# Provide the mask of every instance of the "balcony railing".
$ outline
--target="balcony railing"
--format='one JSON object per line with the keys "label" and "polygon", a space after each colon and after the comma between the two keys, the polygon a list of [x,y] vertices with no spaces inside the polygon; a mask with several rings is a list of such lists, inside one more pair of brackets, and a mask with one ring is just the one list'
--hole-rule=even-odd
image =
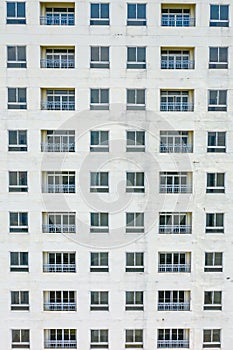
{"label": "balcony railing", "polygon": [[189,341],[187,340],[158,340],[157,345],[158,348],[189,348]]}
{"label": "balcony railing", "polygon": [[64,348],[77,348],[77,341],[75,340],[45,340],[44,345],[45,348],[59,348],[57,349]]}
{"label": "balcony railing", "polygon": [[69,26],[74,25],[74,14],[70,13],[71,14],[56,13],[58,14],[50,14],[45,16],[41,16],[40,19],[40,24],[43,25],[61,25]]}
{"label": "balcony railing", "polygon": [[188,102],[161,102],[160,105],[160,110],[163,111],[179,111],[183,112],[194,111],[194,103]]}
{"label": "balcony railing", "polygon": [[191,193],[192,191],[192,185],[187,184],[185,185],[174,185],[160,184],[160,193]]}
{"label": "balcony railing", "polygon": [[191,272],[191,265],[189,264],[159,264],[158,271],[161,272]]}
{"label": "balcony railing", "polygon": [[70,68],[74,68],[75,63],[74,58],[69,58],[71,59],[41,59],[41,68],[64,68],[62,69]]}
{"label": "balcony railing", "polygon": [[77,303],[73,302],[62,303],[54,302],[46,303],[44,303],[44,310],[47,311],[76,311],[76,304]]}
{"label": "balcony railing", "polygon": [[74,152],[75,148],[75,144],[73,143],[52,143],[44,142],[42,143],[41,144],[41,151],[44,152]]}
{"label": "balcony railing", "polygon": [[190,303],[188,302],[159,302],[158,305],[158,310],[161,311],[189,311],[190,309]]}
{"label": "balcony railing", "polygon": [[43,267],[43,272],[64,272],[62,273],[71,272],[76,272],[76,265],[74,264],[44,264]]}
{"label": "balcony railing", "polygon": [[76,231],[76,226],[73,224],[44,224],[42,225],[43,233],[75,233]]}
{"label": "balcony railing", "polygon": [[47,185],[43,187],[43,192],[46,193],[75,193],[75,184],[47,184]]}
{"label": "balcony railing", "polygon": [[41,105],[41,109],[44,110],[75,110],[75,102],[71,102],[55,101],[42,101]]}
{"label": "balcony railing", "polygon": [[178,16],[172,15],[162,15],[162,19],[161,24],[162,26],[166,26],[185,27],[190,27],[195,26],[195,19],[196,18],[185,15],[176,15]]}
{"label": "balcony railing", "polygon": [[167,143],[168,144],[162,143],[160,146],[160,152],[163,153],[191,153],[193,148],[191,144],[179,143],[181,144]]}
{"label": "balcony railing", "polygon": [[159,233],[164,234],[187,234],[191,233],[192,229],[192,226],[190,225],[160,225],[159,228]]}
{"label": "balcony railing", "polygon": [[161,69],[194,69],[194,61],[192,60],[161,60]]}

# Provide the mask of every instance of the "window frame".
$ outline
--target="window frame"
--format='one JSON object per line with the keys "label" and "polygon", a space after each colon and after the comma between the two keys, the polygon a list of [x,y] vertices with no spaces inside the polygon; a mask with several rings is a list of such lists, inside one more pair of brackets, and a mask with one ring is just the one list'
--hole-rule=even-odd
{"label": "window frame", "polygon": [[[65,252],[61,252],[53,251],[55,252],[48,251],[50,252],[44,252],[43,255],[43,272],[48,273],[76,273],[76,253],[72,251],[71,252],[63,251]],[[52,259],[53,263],[50,263]]]}
{"label": "window frame", "polygon": [[[107,130],[91,130],[90,133],[90,152],[109,152],[109,131]],[[94,136],[94,132],[95,133],[98,139],[98,143],[93,142],[95,138]]]}
{"label": "window frame", "polygon": [[[11,348],[30,348],[30,330],[28,329],[11,329],[11,339],[12,337],[11,344]],[[17,339],[18,337],[18,341],[14,341],[15,336]]]}
{"label": "window frame", "polygon": [[[126,68],[129,69],[146,69],[147,65],[146,50],[146,46],[127,46],[127,61]],[[136,56],[133,58],[135,59],[130,59],[130,55]],[[142,57],[144,58],[140,59],[140,55],[144,56]]]}
{"label": "window frame", "polygon": [[[226,132],[224,131],[208,131],[207,134],[207,153],[226,153]],[[211,143],[214,143],[214,145],[211,145]]]}
{"label": "window frame", "polygon": [[[28,212],[9,212],[9,232],[12,233],[28,233],[29,229],[28,220]],[[16,219],[17,221],[17,225],[13,225],[12,222],[13,220],[13,224],[15,219]],[[17,216],[17,220],[16,218],[16,214]],[[25,220],[25,224],[24,226],[24,222]]]}
{"label": "window frame", "polygon": [[[204,268],[204,272],[223,272],[223,253],[221,252],[205,252],[205,259]],[[208,260],[211,260],[211,263],[208,263]],[[220,264],[216,264],[219,260]]]}
{"label": "window frame", "polygon": [[141,291],[136,290],[138,291],[133,290],[135,291],[125,291],[125,311],[143,311],[144,309],[144,292],[140,290]]}
{"label": "window frame", "polygon": [[[145,193],[145,173],[143,172],[126,172],[126,193]],[[133,176],[133,182],[130,181],[130,177],[132,178]]]}
{"label": "window frame", "polygon": [[[90,46],[90,68],[105,69],[109,69],[110,67],[110,47],[108,46]],[[93,60],[94,53],[93,51],[95,50],[98,49],[98,60]],[[106,54],[106,51],[104,54],[103,51],[106,50],[107,52],[108,59],[107,60],[102,57]]]}
{"label": "window frame", "polygon": [[[221,329],[203,329],[203,348],[221,348]],[[219,338],[219,340],[215,341],[216,339],[213,338],[217,335],[217,338]],[[218,334],[214,335],[214,331],[215,332],[217,331]],[[205,337],[209,338],[209,341],[204,339],[206,338]],[[207,332],[210,334],[205,334]]]}
{"label": "window frame", "polygon": [[[99,3],[94,2],[90,3],[90,25],[98,25],[109,26],[110,24],[110,3],[106,2],[101,2]],[[98,17],[93,16],[92,12],[93,10],[93,6],[98,6]],[[103,12],[103,6],[106,6],[107,4],[107,9],[108,15],[107,17],[103,16],[102,10]]]}
{"label": "window frame", "polygon": [[[145,268],[144,261],[145,257],[144,256],[144,252],[126,252],[125,258],[126,260],[125,271],[128,272],[144,272]],[[129,264],[129,263],[131,260],[133,264]]]}
{"label": "window frame", "polygon": [[[26,46],[24,45],[14,45],[16,46],[11,45],[7,45],[7,68],[27,68],[27,61],[26,50]],[[15,60],[10,60],[9,57],[9,51],[10,49],[14,49],[15,51]],[[18,51],[20,50],[18,49],[24,49],[24,51],[25,59],[20,59],[19,56],[20,56]]]}
{"label": "window frame", "polygon": [[[90,311],[109,311],[109,291],[91,291],[90,294]],[[101,299],[105,299],[106,296],[107,303]],[[97,302],[93,302],[93,299],[97,299]],[[95,293],[97,294],[94,294]]]}
{"label": "window frame", "polygon": [[[146,132],[143,130],[126,130],[126,152],[145,152],[146,144]],[[130,133],[131,135],[133,137],[130,137]],[[142,143],[140,142],[139,141],[142,141]],[[141,135],[142,137],[139,136]],[[141,137],[141,140],[140,139]]]}
{"label": "window frame", "polygon": [[[127,26],[147,26],[147,8],[146,3],[127,3]],[[135,9],[135,16],[133,17],[129,16],[130,8],[130,7],[134,7]],[[139,15],[140,9],[141,8],[145,9],[142,11],[146,14],[143,17]]]}
{"label": "window frame", "polygon": [[[228,47],[209,47],[209,69],[228,69],[228,61],[229,59],[228,50],[229,52]],[[221,50],[226,50],[226,61],[222,61],[220,60],[221,56]],[[217,61],[211,59],[211,52],[213,52],[213,50],[217,50]]]}
{"label": "window frame", "polygon": [[[227,100],[228,90],[224,89],[216,90],[218,89],[209,89],[208,92],[208,111],[211,112],[227,112]],[[222,98],[224,99],[224,103],[220,103],[220,99]],[[211,98],[211,94],[212,95],[215,94],[214,98]],[[213,101],[214,99],[216,103],[211,102]],[[220,95],[222,94],[223,96]]]}
{"label": "window frame", "polygon": [[130,348],[143,348],[143,329],[125,329],[125,349]]}
{"label": "window frame", "polygon": [[[225,192],[225,185],[226,181],[225,177],[225,173],[221,173],[217,172],[219,173],[207,173],[206,182],[206,193],[211,194],[224,194]],[[213,186],[208,185],[210,182],[210,185],[213,180]],[[219,184],[220,182],[221,184],[221,185]],[[222,180],[221,178],[222,176]],[[211,178],[212,176],[212,179]]]}
{"label": "window frame", "polygon": [[[109,213],[107,212],[91,212],[90,215],[90,233],[109,233]],[[97,219],[97,225],[93,225],[93,224]],[[103,221],[104,223],[106,219],[107,225],[103,225]]]}
{"label": "window frame", "polygon": [[[110,89],[108,88],[91,88],[90,91],[90,110],[109,110],[110,106]],[[98,95],[98,97],[96,101],[95,102],[95,98],[93,95],[97,93]],[[106,97],[106,101],[105,102],[105,97]],[[106,93],[106,96],[104,96],[105,95]]]}
{"label": "window frame", "polygon": [[[21,291],[10,291],[11,301],[11,311],[29,311],[29,291],[25,291],[19,290]],[[14,302],[14,300],[15,299],[19,302]],[[24,302],[24,299],[27,299],[26,302]]]}
{"label": "window frame", "polygon": [[[10,252],[10,272],[29,272],[29,253],[27,252],[22,252],[12,251],[14,252]],[[13,260],[17,257],[17,263],[18,264],[13,264]],[[25,263],[23,263],[24,261],[25,259]],[[12,257],[15,256],[14,258]],[[17,256],[15,255],[17,254]]]}
{"label": "window frame", "polygon": [[[28,151],[27,138],[27,130],[8,130],[8,151],[13,152],[26,152]],[[14,135],[11,136],[11,133],[15,133],[15,138],[17,143],[11,143],[11,142],[10,138]],[[21,132],[24,133],[23,139],[24,138],[26,139],[26,143],[20,143],[22,139],[21,140],[22,136],[20,134]]]}
{"label": "window frame", "polygon": [[[23,193],[28,192],[28,175],[27,171],[8,171],[9,182],[8,191],[11,192],[16,192],[20,193],[25,192]],[[16,180],[16,182],[14,185],[13,181]],[[12,177],[13,175],[13,179]],[[15,179],[14,178],[15,176]]]}
{"label": "window frame", "polygon": [[[95,349],[99,348],[104,349],[108,349],[109,345],[109,330],[107,329],[91,329],[90,332],[90,349]],[[97,341],[93,341],[96,339],[92,339],[95,338],[96,338],[96,334],[95,336],[94,335],[97,331],[97,339],[98,337]],[[101,338],[106,338],[105,341],[101,341]],[[106,334],[103,334],[104,333]]]}
{"label": "window frame", "polygon": [[[210,4],[210,17],[209,26],[212,27],[229,27],[229,5],[227,4]],[[213,7],[218,7],[218,18],[210,18],[212,17],[211,14]],[[227,19],[221,19],[221,11],[223,7],[226,8],[227,8]]]}
{"label": "window frame", "polygon": [[[26,110],[27,108],[27,88],[21,87],[9,87],[7,88],[8,92],[7,109],[10,110],[22,110],[20,109]],[[14,96],[12,101],[9,100],[11,100],[10,96],[11,92],[13,94],[14,91]],[[23,98],[19,96],[22,92],[24,94]],[[22,101],[19,100],[22,98]]]}
{"label": "window frame", "polygon": [[[145,110],[146,108],[146,89],[137,88],[135,89],[126,89],[126,110]],[[137,96],[140,94],[142,94],[142,96]],[[133,94],[133,99],[132,97],[131,94],[132,96]],[[132,98],[132,102],[131,99],[131,97]],[[138,103],[141,102],[143,103]]]}
{"label": "window frame", "polygon": [[[90,272],[109,272],[109,253],[107,252],[90,252]],[[102,263],[107,260],[107,264]],[[94,264],[94,261],[98,262],[96,263],[98,264]],[[103,257],[104,255],[104,259]]]}
{"label": "window frame", "polygon": [[[144,216],[144,212],[126,212],[126,226],[125,224],[126,229],[125,233],[133,233],[137,234],[144,233],[145,229]],[[140,224],[141,222],[141,226]]]}
{"label": "window frame", "polygon": [[[26,24],[26,2],[24,1],[7,1],[6,4],[6,24],[18,24],[23,25],[21,24]],[[8,13],[8,4],[11,4],[9,3],[14,4],[14,11],[15,15],[13,16],[9,16]],[[22,17],[18,15],[19,9],[19,4],[24,4],[24,10],[23,8],[24,16],[22,16]]]}
{"label": "window frame", "polygon": [[[206,222],[205,233],[224,233],[224,213],[218,213],[214,212],[216,213],[206,213]],[[218,222],[220,222],[221,226],[217,225]],[[209,223],[213,224],[211,225],[207,224]]]}
{"label": "window frame", "polygon": [[[212,291],[204,291],[204,301],[203,310],[206,311],[222,311],[222,291],[216,290]],[[216,297],[218,300],[218,298],[220,299],[220,303],[215,302]],[[207,292],[209,295],[210,299],[208,300]]]}

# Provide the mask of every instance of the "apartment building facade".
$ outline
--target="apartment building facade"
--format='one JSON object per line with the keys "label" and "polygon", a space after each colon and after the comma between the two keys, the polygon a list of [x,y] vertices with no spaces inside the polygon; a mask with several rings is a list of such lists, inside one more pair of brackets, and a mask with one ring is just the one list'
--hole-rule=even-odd
{"label": "apartment building facade", "polygon": [[1,248],[0,331],[3,349],[30,349],[34,350],[70,348],[79,349],[141,349],[148,350],[164,348],[218,349],[231,350],[232,332],[233,308],[231,297],[233,292],[232,244],[231,231],[232,223],[233,83],[233,29],[233,7],[229,0],[128,0],[94,1],[78,0],[16,1],[8,0],[0,3],[0,54],[1,157],[0,161],[1,195]]}

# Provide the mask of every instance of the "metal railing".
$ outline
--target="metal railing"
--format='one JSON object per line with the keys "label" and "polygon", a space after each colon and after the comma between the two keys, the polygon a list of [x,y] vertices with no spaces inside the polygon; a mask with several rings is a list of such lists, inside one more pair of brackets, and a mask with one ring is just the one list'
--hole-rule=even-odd
{"label": "metal railing", "polygon": [[194,69],[194,61],[192,60],[163,60],[162,58],[161,63],[161,69]]}
{"label": "metal railing", "polygon": [[47,184],[47,185],[43,187],[43,192],[46,193],[75,193],[75,184]]}
{"label": "metal railing", "polygon": [[158,310],[161,311],[189,311],[190,309],[190,302],[159,302],[158,305]]}
{"label": "metal railing", "polygon": [[67,101],[66,102],[62,101],[42,101],[41,104],[41,109],[44,110],[75,110],[75,102]]}
{"label": "metal railing", "polygon": [[189,348],[189,340],[158,340],[157,343],[157,347],[160,348]]}
{"label": "metal railing", "polygon": [[43,233],[75,233],[76,231],[76,226],[73,224],[43,224],[42,227]]}
{"label": "metal railing", "polygon": [[194,103],[188,102],[161,102],[160,105],[160,110],[163,111],[179,111],[183,112],[194,111]]}
{"label": "metal railing", "polygon": [[75,62],[74,58],[69,58],[71,59],[41,59],[41,68],[74,68],[75,64]]}
{"label": "metal railing", "polygon": [[75,148],[75,143],[54,143],[42,142],[41,145],[41,151],[44,152],[74,152]]}
{"label": "metal railing", "polygon": [[76,272],[76,265],[74,264],[43,264],[43,271],[46,272]]}
{"label": "metal railing", "polygon": [[159,225],[159,233],[170,234],[184,234],[191,233],[192,229],[192,226],[190,225]]}
{"label": "metal railing", "polygon": [[160,152],[163,153],[191,153],[193,148],[194,147],[190,144],[181,143],[177,144],[173,143],[163,143],[161,144],[160,145]]}
{"label": "metal railing", "polygon": [[49,303],[44,303],[44,310],[47,311],[76,311],[76,303],[74,302],[47,302]]}
{"label": "metal railing", "polygon": [[77,348],[77,341],[75,340],[45,340],[44,345],[45,348]]}
{"label": "metal railing", "polygon": [[195,26],[195,18],[187,15],[165,15],[166,14],[162,15],[161,24],[163,26],[167,26],[184,27],[190,27]]}
{"label": "metal railing", "polygon": [[67,26],[74,25],[74,14],[56,13],[58,14],[48,14],[45,16],[40,16],[40,24],[43,25],[65,25]]}
{"label": "metal railing", "polygon": [[189,264],[159,264],[158,269],[159,272],[191,272],[191,265]]}
{"label": "metal railing", "polygon": [[191,193],[192,191],[192,185],[187,184],[185,185],[176,185],[160,184],[160,193]]}

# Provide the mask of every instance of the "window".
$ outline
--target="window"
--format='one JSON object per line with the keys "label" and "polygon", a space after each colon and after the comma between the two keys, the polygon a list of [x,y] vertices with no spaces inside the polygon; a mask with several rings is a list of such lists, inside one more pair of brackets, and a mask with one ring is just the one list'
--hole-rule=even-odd
{"label": "window", "polygon": [[43,272],[58,273],[75,273],[76,271],[76,254],[72,252],[47,252],[43,254]]}
{"label": "window", "polygon": [[161,311],[189,311],[190,309],[190,293],[189,291],[175,290],[166,290],[164,291],[158,291],[158,310]]}
{"label": "window", "polygon": [[106,329],[94,329],[96,330],[91,330],[91,341],[90,348],[93,349],[99,348],[103,349],[108,348],[108,330]]}
{"label": "window", "polygon": [[44,330],[44,348],[77,348],[77,342],[76,329],[48,329]]}
{"label": "window", "polygon": [[93,46],[91,48],[91,57],[90,68],[101,68],[105,69],[110,67],[109,54],[109,47]]}
{"label": "window", "polygon": [[193,152],[193,132],[189,131],[161,131],[160,134],[160,152],[163,153],[189,153]]}
{"label": "window", "polygon": [[93,233],[108,233],[109,231],[109,222],[108,224],[109,218],[109,214],[107,213],[90,213],[90,217],[91,225],[90,232]]}
{"label": "window", "polygon": [[127,89],[127,110],[144,110],[146,109],[145,98],[145,89]]}
{"label": "window", "polygon": [[206,193],[225,193],[225,174],[223,173],[207,173],[207,186]]}
{"label": "window", "polygon": [[108,172],[91,172],[90,175],[90,192],[109,192],[109,176]]}
{"label": "window", "polygon": [[91,3],[90,6],[91,6],[90,11],[91,11],[90,16],[90,25],[108,25],[110,24],[109,13],[109,4],[107,3]]}
{"label": "window", "polygon": [[90,109],[93,110],[109,110],[109,89],[91,89],[90,92],[91,96],[90,97]]}
{"label": "window", "polygon": [[11,347],[14,348],[22,349],[23,348],[30,348],[30,330],[24,329],[14,329],[10,332],[12,332],[12,342]]}
{"label": "window", "polygon": [[208,132],[208,139],[207,152],[223,153],[226,152],[226,132]]}
{"label": "window", "polygon": [[9,192],[28,192],[27,179],[27,172],[18,171],[20,172],[14,171],[10,171],[9,174]]}
{"label": "window", "polygon": [[162,18],[161,25],[164,26],[184,27],[196,26],[195,25],[195,18],[191,17],[191,12],[189,8],[162,8]]}
{"label": "window", "polygon": [[10,1],[6,3],[7,7],[7,16],[6,23],[9,24],[26,24],[26,7],[25,2],[16,2]]}
{"label": "window", "polygon": [[9,231],[12,233],[17,232],[21,233],[26,232],[28,232],[28,213],[26,212],[10,212],[9,215],[10,222],[10,226]]}
{"label": "window", "polygon": [[145,131],[127,131],[126,134],[127,143],[126,147],[126,151],[129,152],[144,152],[145,150]]}
{"label": "window", "polygon": [[134,212],[136,213],[126,213],[126,233],[144,233],[144,213],[140,213]]}
{"label": "window", "polygon": [[125,348],[143,348],[143,330],[141,329],[126,329],[125,332]]}
{"label": "window", "polygon": [[130,69],[145,69],[146,67],[146,47],[128,47],[127,50],[127,68]]}
{"label": "window", "polygon": [[183,213],[175,212],[173,213],[165,212],[159,214],[159,233],[162,234],[184,234],[191,233],[192,231],[192,214],[190,213]]}
{"label": "window", "polygon": [[221,329],[205,329],[207,330],[203,330],[203,348],[221,348]]}
{"label": "window", "polygon": [[43,5],[44,13],[45,11],[45,16],[40,16],[40,24],[43,25],[62,25],[71,26],[75,24],[74,9],[74,7],[71,7],[63,8],[59,6],[58,8],[54,7],[55,8],[49,7],[45,7],[45,9]]}
{"label": "window", "polygon": [[227,69],[228,67],[228,48],[226,47],[210,47],[209,50],[209,68],[212,69]]}
{"label": "window", "polygon": [[7,46],[7,68],[26,68],[26,47],[24,46]]}
{"label": "window", "polygon": [[70,212],[64,213],[52,213],[46,212],[48,213],[43,213],[43,220],[42,229],[43,233],[75,233],[76,231],[76,223],[75,225],[76,220],[75,213],[68,213]]}
{"label": "window", "polygon": [[28,253],[26,252],[10,252],[10,271],[13,272],[27,272],[29,271],[28,258]]}
{"label": "window", "polygon": [[[60,89],[54,90],[56,89],[50,90],[42,90],[42,96],[41,109],[44,110],[63,110],[61,111],[68,110],[75,110],[75,91],[74,89],[64,90]],[[44,95],[46,95],[46,99],[44,99]]]}
{"label": "window", "polygon": [[146,18],[146,4],[134,3],[136,4],[131,3],[133,4],[127,4],[127,25],[132,26],[146,26],[147,23]]}
{"label": "window", "polygon": [[161,69],[194,69],[194,60],[192,60],[191,56],[193,56],[193,50],[165,50],[163,49],[161,52]]}
{"label": "window", "polygon": [[71,130],[48,130],[46,131],[42,131],[42,136],[41,151],[44,152],[74,152],[75,150],[75,131]]}
{"label": "window", "polygon": [[25,310],[29,310],[29,291],[11,291],[11,310],[14,311],[18,310],[21,311]]}
{"label": "window", "polygon": [[109,270],[109,260],[108,253],[106,252],[91,252],[90,255],[90,271],[93,272],[108,272]]}
{"label": "window", "polygon": [[44,311],[76,311],[76,301],[75,294],[77,294],[73,291],[48,291],[44,292]]}
{"label": "window", "polygon": [[160,348],[168,348],[166,347],[173,348],[189,348],[189,330],[187,329],[158,329],[158,338],[157,347]]}
{"label": "window", "polygon": [[205,264],[204,271],[207,272],[222,272],[223,270],[223,253],[219,252],[206,252],[205,255]]}
{"label": "window", "polygon": [[210,27],[228,27],[229,25],[229,6],[227,5],[210,5]]}
{"label": "window", "polygon": [[224,213],[207,213],[206,216],[206,227],[205,232],[208,233],[224,233]]}
{"label": "window", "polygon": [[90,134],[90,151],[93,152],[109,152],[109,132],[107,131],[91,131]]}
{"label": "window", "polygon": [[26,88],[8,88],[8,109],[27,109],[27,104],[26,99],[27,101],[26,94]]}
{"label": "window", "polygon": [[104,311],[108,311],[109,309],[108,300],[109,298],[108,293],[109,295],[108,291],[91,291],[91,303],[90,310],[93,311],[99,311],[97,310]]}
{"label": "window", "polygon": [[159,253],[159,261],[158,272],[191,272],[191,254],[189,253],[180,253],[176,252],[178,253]]}
{"label": "window", "polygon": [[75,66],[75,50],[73,49],[51,49],[45,48],[47,49],[42,49],[42,53],[45,58],[41,58],[41,68],[53,68],[67,69],[74,68]]}
{"label": "window", "polygon": [[144,272],[144,253],[142,252],[127,252],[126,255],[126,272]]}
{"label": "window", "polygon": [[143,291],[126,291],[125,294],[126,301],[125,310],[128,311],[142,311],[144,310],[143,301]]}
{"label": "window", "polygon": [[8,151],[16,151],[18,152],[27,151],[27,131],[25,130],[9,130],[8,133]]}
{"label": "window", "polygon": [[175,112],[187,112],[194,111],[193,95],[193,91],[169,91],[161,90],[160,103],[160,111]]}
{"label": "window", "polygon": [[71,171],[64,171],[60,172],[42,172],[42,181],[43,183],[42,187],[42,191],[46,193],[75,193],[75,172]]}
{"label": "window", "polygon": [[208,111],[227,111],[227,90],[209,90],[209,96]]}
{"label": "window", "polygon": [[191,193],[192,191],[192,175],[191,173],[181,172],[160,172],[160,193]]}
{"label": "window", "polygon": [[143,193],[145,192],[144,181],[144,173],[142,172],[127,172],[126,175],[126,192]]}
{"label": "window", "polygon": [[204,310],[222,310],[222,292],[220,291],[205,291],[204,294]]}

